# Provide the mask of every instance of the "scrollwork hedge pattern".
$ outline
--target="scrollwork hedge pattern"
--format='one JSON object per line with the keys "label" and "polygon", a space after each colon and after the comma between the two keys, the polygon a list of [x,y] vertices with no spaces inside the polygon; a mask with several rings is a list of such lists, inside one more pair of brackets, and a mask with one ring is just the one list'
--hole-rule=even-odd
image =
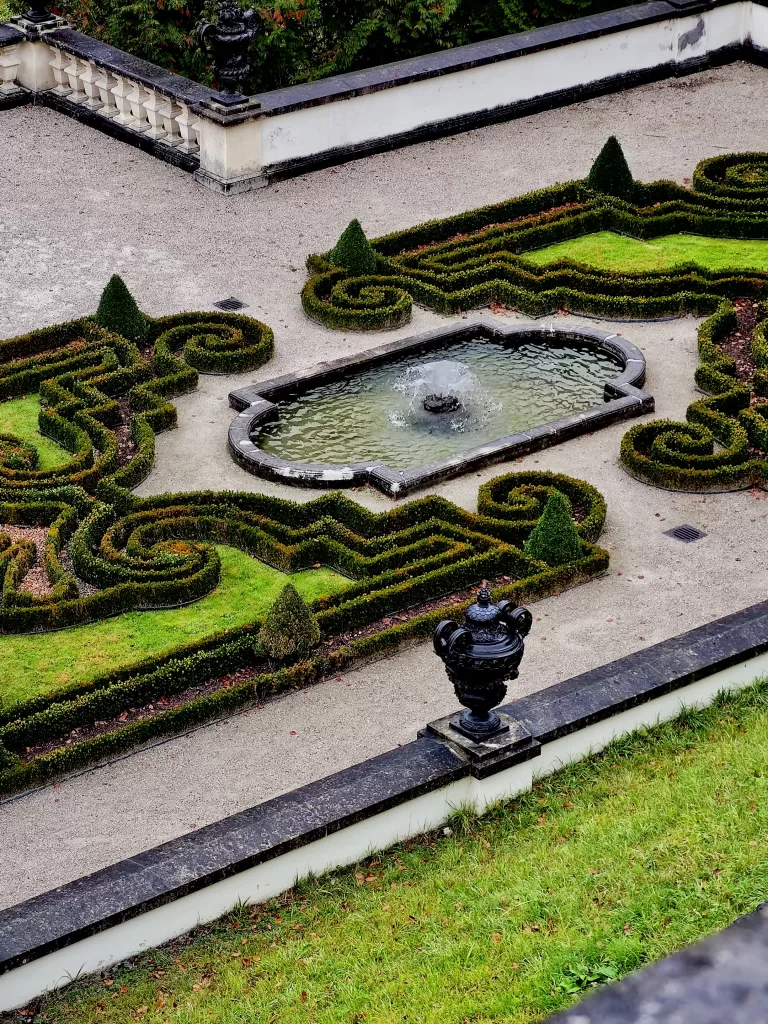
{"label": "scrollwork hedge pattern", "polygon": [[[496,594],[527,601],[589,578],[606,569],[608,554],[595,545],[605,518],[605,501],[591,485],[563,476],[544,473],[509,474],[481,487],[476,515],[434,495],[376,515],[340,493],[330,493],[304,504],[252,493],[203,491],[138,498],[132,491],[152,466],[156,433],[176,424],[173,396],[196,387],[198,371],[235,372],[267,360],[273,351],[271,330],[243,316],[194,312],[150,321],[146,344],[137,345],[86,318],[0,342],[0,398],[40,395],[39,428],[69,452],[56,468],[42,469],[31,439],[0,435],[0,649],[4,633],[39,633],[43,645],[46,630],[67,628],[132,610],[172,607],[197,601],[219,584],[221,566],[216,544],[231,545],[289,574],[324,563],[350,578],[346,589],[316,600],[311,606],[325,640],[365,629],[403,610],[460,592],[484,580],[508,580]],[[0,709],[0,790],[18,789],[110,753],[236,707],[261,694],[311,682],[344,665],[428,634],[442,608],[343,643],[303,664],[266,672],[253,682],[224,689],[82,742],[65,742],[69,733],[161,697],[172,697],[198,682],[254,663],[259,623],[225,631],[160,657]],[[584,550],[574,563],[552,567],[525,554],[523,547],[553,489],[560,490],[570,502]],[[25,579],[40,553],[48,585],[40,591],[30,589]],[[43,552],[23,532],[25,527],[46,533]],[[52,742],[51,751],[29,758],[26,748]]]}
{"label": "scrollwork hedge pattern", "polygon": [[563,258],[543,268],[526,260],[526,252],[589,233],[611,230],[645,240],[680,231],[715,237],[764,238],[768,233],[768,153],[747,153],[708,159],[697,165],[690,190],[667,180],[648,184],[635,182],[630,201],[590,190],[585,179],[568,182],[373,240],[377,273],[356,277],[333,265],[330,252],[308,258],[310,276],[301,295],[306,315],[332,328],[347,330],[379,330],[407,323],[414,302],[440,313],[454,313],[494,303],[502,303],[537,317],[562,309],[608,317],[643,319],[687,314],[708,315],[714,313],[724,299],[745,296],[760,299],[768,296],[768,273],[757,271],[709,272],[691,264],[665,272],[629,273],[597,270]]}

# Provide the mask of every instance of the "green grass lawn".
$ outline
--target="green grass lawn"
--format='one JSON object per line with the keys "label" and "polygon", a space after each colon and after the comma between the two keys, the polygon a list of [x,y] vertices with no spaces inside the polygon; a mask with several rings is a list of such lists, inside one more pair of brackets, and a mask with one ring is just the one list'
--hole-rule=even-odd
{"label": "green grass lawn", "polygon": [[665,271],[681,264],[692,263],[706,270],[715,271],[750,269],[768,270],[768,240],[723,239],[683,234],[662,236],[649,241],[642,241],[608,231],[604,231],[579,237],[523,254],[526,260],[541,266],[563,258],[567,258],[597,269],[630,272]]}
{"label": "green grass lawn", "polygon": [[136,1020],[182,1024],[363,1024],[462,1024],[467,1021],[521,1024],[541,1020],[599,981],[625,974],[727,925],[768,897],[768,684],[762,682],[707,709],[622,742],[538,784],[532,793],[498,807],[481,819],[456,816],[451,836],[412,841],[349,870],[302,883],[284,899],[256,908],[243,907],[186,943],[145,954],[132,970],[117,970],[106,979],[86,980],[43,1002],[36,1020],[64,1024],[124,1024]]}
{"label": "green grass lawn", "polygon": [[40,409],[39,397],[35,394],[0,402],[0,434],[11,434],[37,448],[39,458],[38,469],[45,471],[55,469],[65,465],[71,458],[71,454],[54,441],[40,433],[38,429],[38,416]]}
{"label": "green grass lawn", "polygon": [[209,596],[183,608],[155,611],[135,611],[102,621],[50,633],[0,636],[0,697],[5,705],[76,682],[86,681],[108,670],[129,664],[149,656],[166,653],[181,644],[204,639],[217,632],[249,623],[263,615],[289,580],[307,601],[343,589],[350,581],[328,568],[308,570],[289,576],[232,547],[216,546],[221,558],[221,582]]}

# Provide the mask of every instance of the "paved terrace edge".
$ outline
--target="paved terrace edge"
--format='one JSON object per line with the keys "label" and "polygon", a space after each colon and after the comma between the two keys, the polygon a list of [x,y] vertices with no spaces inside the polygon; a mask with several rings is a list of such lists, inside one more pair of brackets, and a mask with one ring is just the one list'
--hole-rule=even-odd
{"label": "paved terrace edge", "polygon": [[[0,975],[159,907],[291,851],[469,776],[486,777],[486,773],[455,750],[425,734],[413,742],[234,815],[0,912]],[[745,664],[768,651],[768,602],[762,602],[511,703],[499,709],[530,731],[533,745],[516,756],[520,763],[540,755],[543,745],[681,689],[731,667]],[[516,761],[505,760],[504,770]]]}

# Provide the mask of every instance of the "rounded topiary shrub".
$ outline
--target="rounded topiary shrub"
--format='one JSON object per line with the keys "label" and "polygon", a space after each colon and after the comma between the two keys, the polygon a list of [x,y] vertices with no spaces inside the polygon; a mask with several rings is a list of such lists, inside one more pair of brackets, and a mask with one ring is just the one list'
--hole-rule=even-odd
{"label": "rounded topiary shrub", "polygon": [[100,326],[131,341],[140,343],[146,340],[149,327],[147,318],[140,310],[129,290],[120,276],[113,275],[102,293],[95,319]]}
{"label": "rounded topiary shrub", "polygon": [[336,245],[329,255],[330,262],[354,275],[363,275],[375,273],[377,268],[376,254],[366,236],[358,219],[353,219],[339,239]]}
{"label": "rounded topiary shrub", "polygon": [[287,584],[268,613],[260,631],[257,651],[276,662],[299,657],[305,657],[320,643],[320,629],[317,621],[309,608],[292,584]]}
{"label": "rounded topiary shrub", "polygon": [[541,516],[525,544],[524,551],[529,555],[553,567],[573,562],[581,557],[583,552],[583,545],[572,517],[570,504],[565,495],[558,491],[553,491],[548,498]]}
{"label": "rounded topiary shrub", "polygon": [[611,136],[607,141],[592,166],[587,179],[588,185],[592,190],[625,199],[630,199],[633,194],[635,185],[633,177],[620,144],[615,136]]}

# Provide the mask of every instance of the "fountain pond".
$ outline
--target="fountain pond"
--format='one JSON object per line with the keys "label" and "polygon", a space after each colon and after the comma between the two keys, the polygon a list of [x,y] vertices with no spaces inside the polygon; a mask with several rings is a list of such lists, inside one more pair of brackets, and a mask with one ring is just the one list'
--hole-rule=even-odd
{"label": "fountain pond", "polygon": [[321,365],[305,375],[280,378],[231,393],[229,403],[242,412],[230,428],[230,451],[247,468],[263,476],[313,486],[332,486],[369,482],[388,493],[400,495],[484,464],[514,457],[618,419],[652,409],[652,398],[639,390],[644,380],[645,363],[641,353],[624,339],[593,328],[563,329],[530,325],[500,326],[478,317],[470,322],[382,347],[358,357]]}

